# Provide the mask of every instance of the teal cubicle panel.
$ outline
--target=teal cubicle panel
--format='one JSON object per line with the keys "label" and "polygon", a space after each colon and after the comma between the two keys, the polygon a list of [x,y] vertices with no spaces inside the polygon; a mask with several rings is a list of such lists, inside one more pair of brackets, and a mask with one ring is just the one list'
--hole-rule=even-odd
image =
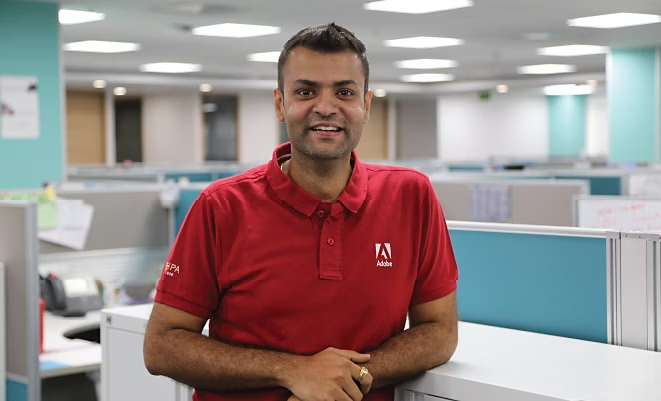
{"label": "teal cubicle panel", "polygon": [[175,210],[175,236],[179,231],[181,226],[190,208],[199,195],[202,189],[198,188],[193,188],[189,189],[181,189],[180,191],[178,204]]}
{"label": "teal cubicle panel", "polygon": [[605,238],[577,237],[556,235],[524,234],[500,232],[451,230],[451,236],[459,268],[458,308],[460,319],[464,321],[592,341],[608,343],[607,274],[607,244]]}
{"label": "teal cubicle panel", "polygon": [[6,401],[21,401],[28,400],[28,385],[22,382],[17,381],[10,379],[6,379]]}
{"label": "teal cubicle panel", "polygon": [[556,179],[573,179],[571,180],[582,179],[590,181],[590,195],[606,195],[617,196],[622,195],[622,177],[618,176],[586,176],[572,175],[570,176],[555,176]]}
{"label": "teal cubicle panel", "polygon": [[485,167],[480,165],[449,165],[447,169],[451,172],[481,172],[485,171]]}

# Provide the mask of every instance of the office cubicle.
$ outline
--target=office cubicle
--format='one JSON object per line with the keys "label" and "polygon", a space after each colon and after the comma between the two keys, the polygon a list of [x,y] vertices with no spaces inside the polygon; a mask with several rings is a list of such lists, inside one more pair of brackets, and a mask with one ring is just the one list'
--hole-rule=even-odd
{"label": "office cubicle", "polygon": [[5,323],[6,363],[6,375],[0,378],[4,384],[7,401],[38,401],[40,397],[39,354],[39,279],[37,269],[38,262],[37,209],[35,204],[21,201],[0,201],[0,260],[4,264],[6,281],[5,285],[6,317]]}
{"label": "office cubicle", "polygon": [[573,200],[575,196],[589,194],[589,186],[587,182],[579,180],[565,181],[539,180],[531,178],[523,179],[493,179],[470,176],[452,177],[437,174],[429,176],[444,211],[446,219],[460,221],[473,221],[562,226],[572,226],[574,221],[573,210]]}
{"label": "office cubicle", "polygon": [[614,273],[619,267],[619,233],[614,231],[582,229],[570,227],[556,227],[449,221],[448,225],[459,270],[458,308],[460,320],[464,321],[611,344],[616,340],[617,324],[617,278]]}

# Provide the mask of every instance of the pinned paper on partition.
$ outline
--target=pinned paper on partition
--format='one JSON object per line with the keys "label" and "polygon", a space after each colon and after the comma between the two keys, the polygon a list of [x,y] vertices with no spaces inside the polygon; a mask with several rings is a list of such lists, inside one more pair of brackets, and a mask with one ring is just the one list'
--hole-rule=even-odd
{"label": "pinned paper on partition", "polygon": [[80,200],[57,199],[55,203],[57,214],[57,227],[52,229],[40,230],[39,235],[40,240],[71,248],[77,250],[84,250],[88,234],[92,224],[94,208]]}
{"label": "pinned paper on partition", "polygon": [[476,184],[472,186],[472,221],[487,222],[507,223],[511,221],[512,215],[512,203],[511,188],[509,185],[497,184]]}
{"label": "pinned paper on partition", "polygon": [[23,201],[33,202],[37,204],[37,217],[39,229],[51,229],[57,227],[57,215],[56,204],[54,198],[54,192],[51,188],[49,191],[45,190],[25,191],[17,191],[5,192],[0,194],[0,199],[4,200]]}

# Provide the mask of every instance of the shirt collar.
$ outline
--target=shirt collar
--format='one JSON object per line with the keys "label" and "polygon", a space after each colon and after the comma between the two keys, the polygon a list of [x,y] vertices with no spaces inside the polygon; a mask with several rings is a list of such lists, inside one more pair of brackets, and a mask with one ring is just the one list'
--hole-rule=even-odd
{"label": "shirt collar", "polygon": [[[301,213],[310,216],[315,212],[321,203],[321,199],[308,193],[293,182],[281,169],[280,165],[291,157],[291,143],[288,142],[279,146],[274,150],[272,160],[267,164],[266,171],[266,176],[272,188],[280,199]],[[354,213],[358,212],[362,206],[366,198],[367,192],[367,174],[365,166],[359,161],[356,152],[352,150],[352,158],[354,162],[353,171],[350,179],[346,187],[340,195],[338,200],[345,208]]]}

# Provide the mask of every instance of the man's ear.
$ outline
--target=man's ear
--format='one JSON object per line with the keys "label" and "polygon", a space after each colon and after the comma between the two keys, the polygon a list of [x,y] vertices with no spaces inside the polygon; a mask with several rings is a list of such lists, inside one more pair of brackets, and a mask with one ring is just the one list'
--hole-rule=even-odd
{"label": "man's ear", "polygon": [[371,89],[369,89],[366,94],[365,97],[365,107],[364,120],[364,124],[367,124],[369,120],[369,114],[371,109],[371,105],[373,93]]}
{"label": "man's ear", "polygon": [[277,117],[279,121],[280,122],[284,122],[285,118],[284,113],[284,98],[278,88],[277,88],[275,89],[274,90],[274,104]]}

